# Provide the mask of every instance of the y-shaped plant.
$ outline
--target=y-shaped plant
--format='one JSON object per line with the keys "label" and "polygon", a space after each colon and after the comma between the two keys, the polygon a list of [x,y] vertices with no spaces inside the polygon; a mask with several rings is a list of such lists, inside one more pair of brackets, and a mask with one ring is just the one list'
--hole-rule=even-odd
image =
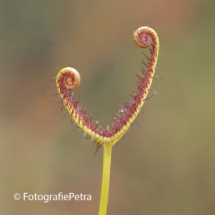
{"label": "y-shaped plant", "polygon": [[139,79],[137,88],[137,92],[133,95],[133,101],[124,102],[125,107],[120,109],[117,114],[117,118],[114,118],[111,128],[109,125],[106,130],[98,126],[98,122],[92,120],[92,116],[88,114],[86,109],[82,109],[82,105],[78,105],[80,97],[76,99],[71,91],[77,88],[80,83],[80,74],[73,68],[68,67],[61,70],[57,75],[56,82],[57,89],[62,100],[66,108],[76,124],[84,131],[84,136],[89,137],[98,143],[97,150],[103,145],[103,170],[100,202],[99,215],[106,215],[108,201],[111,158],[111,154],[112,148],[129,129],[130,125],[132,124],[139,113],[146,99],[153,79],[157,61],[159,49],[159,40],[155,31],[148,27],[139,27],[134,33],[133,37],[135,44],[141,48],[146,48],[150,46],[150,52],[151,56],[149,58],[145,55],[148,61],[147,63],[143,61],[143,63],[146,68],[142,70],[143,75],[137,74],[136,75]]}

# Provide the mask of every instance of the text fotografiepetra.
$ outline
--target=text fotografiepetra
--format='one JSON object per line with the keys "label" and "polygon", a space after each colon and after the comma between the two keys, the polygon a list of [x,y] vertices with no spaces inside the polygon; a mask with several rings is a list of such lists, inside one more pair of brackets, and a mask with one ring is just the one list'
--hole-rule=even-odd
{"label": "text fotografiepetra", "polygon": [[46,203],[50,201],[69,201],[73,200],[78,201],[90,201],[92,200],[92,196],[88,194],[81,194],[83,193],[77,194],[72,193],[66,194],[64,194],[61,192],[57,194],[43,194],[45,195],[39,194],[39,195],[35,193],[36,194],[29,194],[26,192],[24,193],[23,194],[23,200],[36,201],[44,201],[44,203]]}

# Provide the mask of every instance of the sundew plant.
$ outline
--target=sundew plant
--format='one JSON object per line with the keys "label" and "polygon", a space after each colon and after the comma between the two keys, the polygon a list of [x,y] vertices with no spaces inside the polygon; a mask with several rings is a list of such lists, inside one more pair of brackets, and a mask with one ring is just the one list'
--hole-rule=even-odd
{"label": "sundew plant", "polygon": [[130,131],[129,129],[140,112],[149,92],[153,79],[159,76],[154,75],[158,58],[159,46],[159,40],[157,34],[152,28],[146,27],[140,27],[133,34],[134,43],[141,48],[149,48],[150,56],[145,55],[145,60],[142,60],[142,68],[141,70],[142,74],[135,74],[138,78],[136,92],[132,95],[133,99],[124,103],[124,106],[120,108],[113,120],[112,124],[105,129],[98,125],[98,121],[93,121],[92,117],[93,116],[87,113],[87,108],[83,109],[80,103],[80,96],[77,100],[72,91],[76,89],[79,86],[81,78],[77,70],[69,67],[60,70],[56,78],[56,86],[61,100],[74,121],[74,124],[81,128],[85,137],[95,141],[97,150],[103,146],[103,168],[101,192],[99,212],[98,215],[106,215],[108,202],[111,160],[112,147],[122,138],[125,133]]}

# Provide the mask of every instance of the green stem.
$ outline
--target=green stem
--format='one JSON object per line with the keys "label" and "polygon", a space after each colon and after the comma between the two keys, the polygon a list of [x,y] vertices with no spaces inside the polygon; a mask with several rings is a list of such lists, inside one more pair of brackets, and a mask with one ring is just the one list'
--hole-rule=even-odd
{"label": "green stem", "polygon": [[111,159],[112,145],[106,144],[104,144],[103,147],[103,173],[102,178],[101,195],[100,200],[99,215],[106,215],[108,202],[109,188],[110,175]]}

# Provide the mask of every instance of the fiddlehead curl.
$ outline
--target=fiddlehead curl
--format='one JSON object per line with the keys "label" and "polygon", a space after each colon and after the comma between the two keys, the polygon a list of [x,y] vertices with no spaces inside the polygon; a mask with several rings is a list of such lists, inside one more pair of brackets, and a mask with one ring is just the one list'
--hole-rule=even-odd
{"label": "fiddlehead curl", "polygon": [[141,48],[146,48],[150,46],[152,42],[153,39],[151,35],[150,36],[150,31],[145,27],[141,27],[139,28],[134,32],[133,37],[135,44]]}
{"label": "fiddlehead curl", "polygon": [[139,79],[137,88],[137,92],[133,95],[133,101],[129,101],[124,103],[125,107],[120,109],[118,113],[117,112],[117,117],[113,119],[112,125],[107,127],[107,129],[103,129],[100,127],[98,127],[98,122],[92,121],[92,116],[87,113],[86,109],[82,109],[82,105],[79,105],[79,98],[78,101],[70,91],[77,88],[80,82],[80,76],[76,70],[68,67],[61,70],[58,74],[56,81],[56,85],[61,98],[65,106],[75,122],[81,129],[93,139],[102,145],[107,144],[113,145],[128,131],[130,126],[133,122],[137,116],[146,99],[153,79],[158,56],[159,48],[159,40],[157,35],[155,31],[148,27],[139,27],[134,33],[133,38],[136,45],[142,48],[150,47],[150,58],[146,57],[148,61],[146,64],[143,60],[143,63],[145,67],[142,71],[143,75],[137,74],[136,75]]}
{"label": "fiddlehead curl", "polygon": [[60,87],[61,89],[66,88],[64,89],[69,90],[71,91],[76,89],[80,84],[80,75],[77,70],[76,70],[73,68],[68,67],[63,69],[62,69],[58,75],[60,77],[59,80],[59,81],[61,85]]}

